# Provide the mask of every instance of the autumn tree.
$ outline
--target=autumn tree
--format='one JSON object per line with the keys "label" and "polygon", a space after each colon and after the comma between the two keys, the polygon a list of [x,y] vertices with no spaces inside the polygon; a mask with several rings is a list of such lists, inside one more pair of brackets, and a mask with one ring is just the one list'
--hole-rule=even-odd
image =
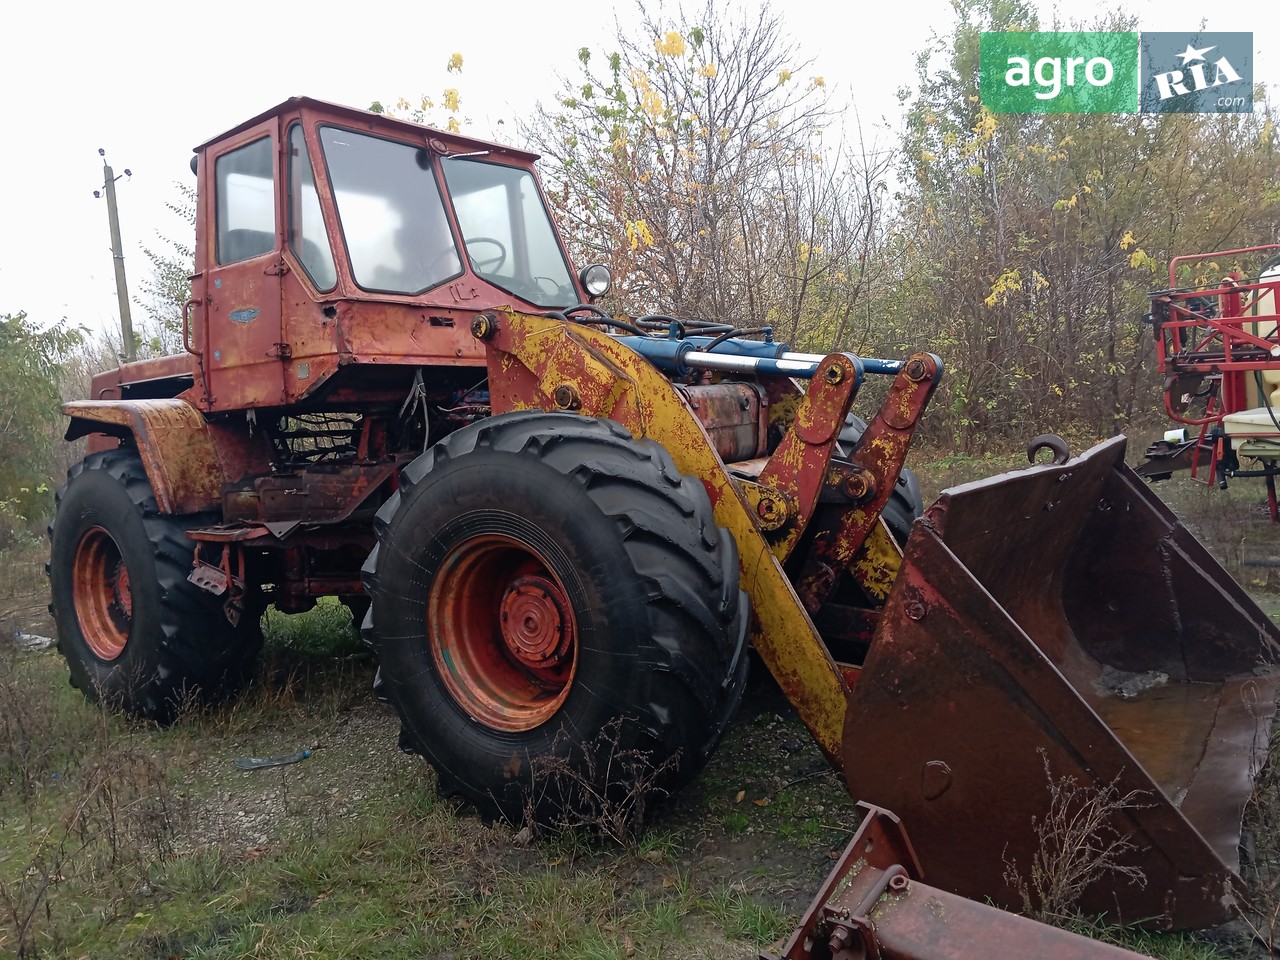
{"label": "autumn tree", "polygon": [[884,156],[846,150],[832,130],[833,105],[824,80],[800,54],[771,10],[729,13],[710,2],[695,15],[681,14],[671,22],[642,11],[638,28],[618,34],[616,50],[604,56],[583,47],[576,76],[567,80],[554,105],[543,107],[523,133],[544,158],[543,174],[578,262],[607,262],[613,271],[617,304],[630,312],[661,311],[752,328],[771,326],[785,339],[842,335],[872,259],[866,253],[879,234],[880,184],[887,165]]}
{"label": "autumn tree", "polygon": [[[1024,439],[1047,429],[1074,432],[1079,442],[1113,434],[1136,417],[1155,413],[1157,382],[1150,363],[1151,339],[1140,323],[1149,290],[1168,284],[1162,273],[1171,255],[1267,242],[1276,236],[1276,181],[1271,109],[1264,96],[1254,115],[996,115],[984,108],[978,94],[980,32],[1042,29],[1028,5],[1006,0],[961,0],[954,33],[920,55],[917,88],[910,99],[900,167],[903,184],[891,239],[899,295],[880,302],[882,343],[935,348],[947,362],[947,375],[926,427],[936,438],[973,449],[994,440]],[[1135,30],[1134,19],[1118,11],[1095,23],[1073,23],[1061,29]]]}
{"label": "autumn tree", "polygon": [[147,315],[140,332],[140,357],[174,354],[183,351],[183,314],[185,305],[191,296],[191,276],[194,271],[194,234],[196,215],[196,190],[188,184],[175,183],[178,199],[165,205],[181,225],[176,238],[157,232],[157,246],[142,248],[151,267],[150,272],[140,283],[140,294],[134,299]]}
{"label": "autumn tree", "polygon": [[82,341],[81,333],[63,323],[42,331],[22,311],[0,316],[0,395],[5,398],[4,410],[0,411],[0,547],[15,537],[23,535],[50,509],[55,479],[48,469],[60,422],[62,363]]}

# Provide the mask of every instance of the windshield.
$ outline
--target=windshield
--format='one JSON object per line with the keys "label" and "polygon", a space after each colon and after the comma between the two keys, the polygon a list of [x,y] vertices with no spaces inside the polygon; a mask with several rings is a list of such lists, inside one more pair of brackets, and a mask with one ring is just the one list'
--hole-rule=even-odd
{"label": "windshield", "polygon": [[333,127],[321,127],[320,137],[355,282],[365,289],[406,294],[417,294],[461,273],[461,264],[426,149]]}
{"label": "windshield", "polygon": [[533,176],[528,171],[469,158],[447,158],[441,163],[468,257],[477,275],[526,301],[542,307],[569,307],[578,301],[569,270]]}

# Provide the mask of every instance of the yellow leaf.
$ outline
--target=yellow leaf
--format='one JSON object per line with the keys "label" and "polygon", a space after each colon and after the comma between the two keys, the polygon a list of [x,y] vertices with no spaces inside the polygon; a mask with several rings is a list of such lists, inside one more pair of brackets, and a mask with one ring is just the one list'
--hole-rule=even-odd
{"label": "yellow leaf", "polygon": [[771,801],[767,798],[762,798],[751,801],[753,804],[759,807],[764,807],[770,805]]}
{"label": "yellow leaf", "polygon": [[717,75],[717,67],[713,64],[706,64],[699,71],[701,76],[708,79],[713,78]]}
{"label": "yellow leaf", "polygon": [[642,107],[652,120],[656,120],[663,114],[663,103],[659,94],[656,91],[650,90],[643,94],[641,101]]}
{"label": "yellow leaf", "polygon": [[789,81],[792,75],[790,70],[786,69],[779,70],[778,79],[778,83],[781,85]]}
{"label": "yellow leaf", "polygon": [[462,55],[455,51],[450,57],[446,68],[448,72],[461,72],[463,61]]}
{"label": "yellow leaf", "polygon": [[448,88],[444,90],[443,96],[444,108],[452,112],[459,111],[459,94],[457,88]]}
{"label": "yellow leaf", "polygon": [[653,245],[653,238],[650,230],[644,220],[629,221],[625,225],[626,234],[629,246],[632,251],[639,249],[642,245],[646,247]]}
{"label": "yellow leaf", "polygon": [[655,49],[661,55],[677,57],[683,55],[686,49],[684,39],[678,32],[670,31],[663,38],[659,38],[655,43]]}
{"label": "yellow leaf", "polygon": [[741,803],[745,797],[745,790],[739,790],[735,797],[735,803]]}

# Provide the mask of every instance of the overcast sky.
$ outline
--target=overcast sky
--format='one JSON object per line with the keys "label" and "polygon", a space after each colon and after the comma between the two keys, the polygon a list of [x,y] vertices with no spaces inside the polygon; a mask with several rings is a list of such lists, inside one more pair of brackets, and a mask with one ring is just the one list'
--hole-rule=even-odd
{"label": "overcast sky", "polygon": [[[136,295],[149,267],[140,247],[160,245],[156,233],[180,234],[184,227],[164,206],[176,197],[175,181],[193,182],[188,165],[192,146],[291,96],[303,95],[359,107],[458,87],[469,134],[513,140],[510,122],[540,101],[550,102],[560,87],[556,74],[573,76],[578,48],[608,49],[616,15],[625,23],[635,20],[634,5],[603,0],[556,0],[550,3],[504,0],[458,4],[387,2],[299,4],[226,0],[211,4],[134,0],[116,5],[10,1],[0,4],[0,33],[5,47],[0,93],[0,116],[8,142],[0,146],[0,314],[25,310],[44,326],[66,317],[91,329],[119,328],[105,202],[92,196],[102,181],[100,146],[119,174],[127,166],[133,175],[117,185],[129,288]],[[836,92],[852,99],[868,139],[889,143],[900,119],[895,90],[913,81],[914,57],[935,32],[946,36],[953,21],[947,0],[774,2],[800,52]],[[1176,0],[1125,0],[1143,30],[1190,31],[1198,28],[1254,31],[1255,77],[1276,94],[1279,31],[1274,4],[1256,0],[1213,4]],[[1057,4],[1063,17],[1090,17],[1110,4],[1095,1]],[[454,51],[465,58],[461,76],[444,72]],[[1052,4],[1039,4],[1047,21]]]}

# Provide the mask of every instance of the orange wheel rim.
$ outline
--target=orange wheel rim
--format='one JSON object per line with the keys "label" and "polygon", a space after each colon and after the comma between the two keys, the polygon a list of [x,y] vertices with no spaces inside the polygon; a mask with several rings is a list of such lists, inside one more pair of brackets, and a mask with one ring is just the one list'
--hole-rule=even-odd
{"label": "orange wheel rim", "polygon": [[85,532],[76,548],[72,573],[73,600],[82,636],[93,654],[102,661],[113,661],[121,655],[128,641],[132,623],[133,601],[129,575],[116,542],[104,528],[95,526]]}
{"label": "orange wheel rim", "polygon": [[470,539],[456,547],[446,558],[430,590],[428,600],[428,641],[437,669],[451,695],[471,717],[492,728],[512,732],[530,730],[548,721],[567,699],[577,667],[578,650],[576,621],[571,603],[562,582],[539,553],[515,539],[497,534]]}

